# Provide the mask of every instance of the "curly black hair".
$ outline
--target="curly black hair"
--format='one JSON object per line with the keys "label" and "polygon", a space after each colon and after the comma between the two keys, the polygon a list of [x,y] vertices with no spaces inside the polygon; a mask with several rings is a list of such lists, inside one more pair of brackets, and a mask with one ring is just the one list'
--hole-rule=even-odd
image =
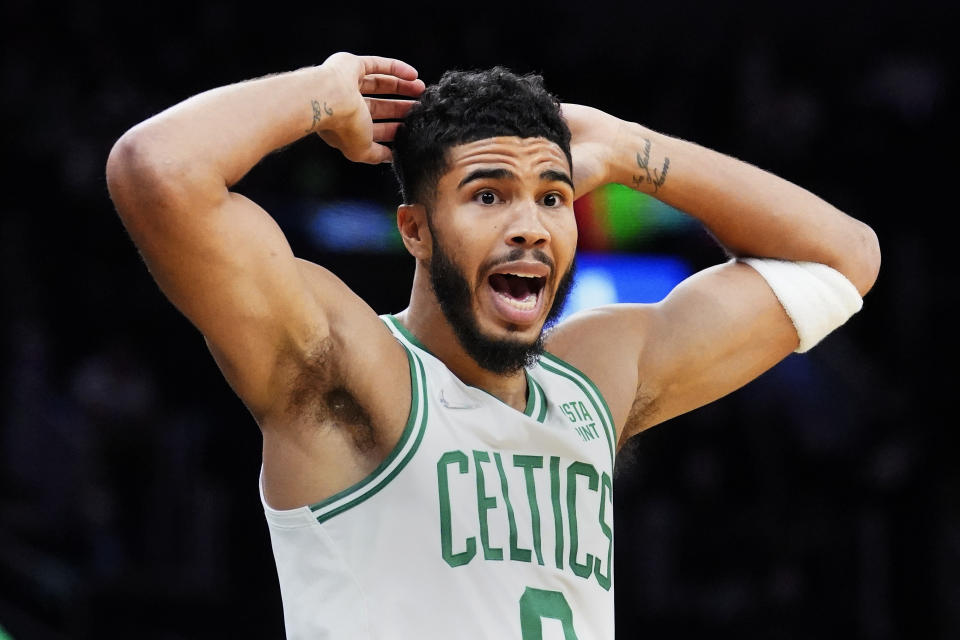
{"label": "curly black hair", "polygon": [[542,76],[534,74],[518,75],[500,66],[484,71],[448,71],[422,94],[417,104],[411,109],[398,130],[393,147],[393,168],[399,182],[404,203],[430,204],[435,194],[437,183],[448,167],[447,150],[454,146],[497,136],[542,137],[555,143],[563,150],[572,169],[570,146],[571,133],[561,114],[559,100],[544,88]]}

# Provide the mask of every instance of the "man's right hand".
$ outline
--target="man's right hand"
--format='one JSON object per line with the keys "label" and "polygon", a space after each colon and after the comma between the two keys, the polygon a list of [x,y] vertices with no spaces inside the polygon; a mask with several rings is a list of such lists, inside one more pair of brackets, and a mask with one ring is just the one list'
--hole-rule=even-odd
{"label": "man's right hand", "polygon": [[374,56],[361,56],[340,52],[330,56],[320,67],[328,78],[331,94],[328,100],[317,99],[312,102],[315,113],[312,129],[328,144],[338,149],[350,160],[373,164],[392,161],[392,152],[382,143],[394,140],[399,122],[376,122],[380,120],[401,120],[414,104],[415,100],[371,98],[363,95],[389,95],[418,97],[426,87],[412,66],[399,60]]}

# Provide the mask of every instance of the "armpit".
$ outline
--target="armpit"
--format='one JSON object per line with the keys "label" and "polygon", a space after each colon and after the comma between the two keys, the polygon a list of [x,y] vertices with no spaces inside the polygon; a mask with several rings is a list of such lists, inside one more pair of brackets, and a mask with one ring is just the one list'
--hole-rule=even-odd
{"label": "armpit", "polygon": [[640,383],[636,393],[619,439],[618,447],[622,447],[629,438],[652,425],[649,420],[656,412],[659,403],[655,395],[645,388],[644,384]]}
{"label": "armpit", "polygon": [[351,392],[346,388],[336,360],[332,338],[328,337],[321,342],[310,356],[301,364],[301,369],[295,377],[289,397],[288,410],[294,419],[309,415],[310,422],[318,428],[338,430],[348,434],[355,448],[362,453],[374,448],[376,444],[375,431],[368,413]]}

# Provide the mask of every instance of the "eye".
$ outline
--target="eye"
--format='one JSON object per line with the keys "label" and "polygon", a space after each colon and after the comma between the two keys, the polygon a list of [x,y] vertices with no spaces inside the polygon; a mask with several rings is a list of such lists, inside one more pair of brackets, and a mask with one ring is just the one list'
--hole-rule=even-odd
{"label": "eye", "polygon": [[484,190],[477,192],[474,196],[474,201],[478,202],[484,205],[493,205],[500,202],[500,198],[494,191],[488,190]]}
{"label": "eye", "polygon": [[555,208],[563,205],[564,199],[562,195],[556,192],[552,192],[547,194],[543,196],[542,201],[545,206],[551,208]]}

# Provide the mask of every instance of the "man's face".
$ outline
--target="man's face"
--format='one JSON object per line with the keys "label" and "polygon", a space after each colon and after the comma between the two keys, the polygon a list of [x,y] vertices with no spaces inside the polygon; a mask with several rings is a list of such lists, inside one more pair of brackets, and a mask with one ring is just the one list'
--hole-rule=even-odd
{"label": "man's face", "polygon": [[572,280],[573,264],[577,236],[570,168],[562,150],[557,145],[542,138],[497,137],[456,146],[448,151],[448,171],[439,181],[430,220],[433,243],[430,272],[432,286],[443,311],[465,350],[484,368],[497,373],[510,373],[530,363],[541,352],[543,327],[558,316]]}

